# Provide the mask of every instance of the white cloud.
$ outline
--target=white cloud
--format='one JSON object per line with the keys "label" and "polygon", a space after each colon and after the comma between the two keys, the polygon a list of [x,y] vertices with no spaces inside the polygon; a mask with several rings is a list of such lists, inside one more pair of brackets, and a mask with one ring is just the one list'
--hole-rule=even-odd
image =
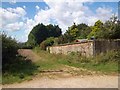
{"label": "white cloud", "polygon": [[28,36],[33,27],[37,24],[34,20],[27,18],[25,25],[24,24],[25,30],[25,35]]}
{"label": "white cloud", "polygon": [[[79,3],[77,2],[73,2],[77,0],[73,0],[69,2],[60,2],[62,1],[57,2],[45,0],[45,3],[51,8],[49,9],[43,10],[39,10],[39,11],[35,16],[34,18],[35,22],[39,23],[40,22],[46,24],[47,24],[51,23],[51,20],[55,20],[52,22],[53,24],[57,24],[62,28],[64,28],[63,32],[65,32],[65,30],[66,30],[68,26],[72,25],[75,20],[76,22],[76,18],[77,19],[84,16],[85,15],[85,11],[89,10],[90,9],[82,4],[84,3],[80,2]],[[82,21],[77,22],[79,23]]]}
{"label": "white cloud", "polygon": [[16,9],[12,8],[7,8],[7,11],[12,13],[15,14],[19,15],[20,17],[25,15],[26,13],[24,9],[25,8],[19,7],[15,8]]}
{"label": "white cloud", "polygon": [[[30,19],[25,16],[26,15],[25,6],[21,7],[13,8],[2,9],[2,12],[0,7],[0,15],[2,14],[3,23],[2,21],[3,28],[9,31],[14,31],[19,30],[24,28],[24,35],[22,37],[18,38],[16,38],[20,41],[27,41],[28,34],[29,34],[33,27],[39,23],[42,23],[46,25],[51,23],[54,24],[58,24],[63,31],[64,33],[68,28],[68,27],[72,25],[74,21],[77,24],[81,23],[85,23],[89,25],[93,25],[96,21],[100,19],[100,20],[104,21],[110,18],[112,14],[112,10],[113,9],[104,7],[100,7],[94,11],[96,11],[96,13],[91,10],[90,9],[88,6],[84,6],[83,2],[87,2],[90,0],[83,0],[78,2],[78,0],[72,0],[67,2],[63,0],[56,2],[58,1],[50,0],[44,0],[45,2],[49,7],[49,9],[47,6],[45,10],[41,9],[40,8],[39,6],[35,6],[36,10],[38,10],[36,14],[33,19]],[[23,18],[25,18],[25,22],[24,20]],[[19,21],[20,20],[22,21]]]}
{"label": "white cloud", "polygon": [[[2,18],[2,25],[0,27],[1,28],[4,30],[7,30],[12,31],[13,30],[14,31],[20,29],[21,26],[23,22],[21,24],[21,20],[22,22],[26,14],[26,12],[23,8],[19,7],[15,8],[11,8],[3,9],[5,8],[0,8],[0,14]],[[13,25],[14,27],[15,28],[12,27]]]}
{"label": "white cloud", "polygon": [[38,11],[40,8],[39,6],[35,6],[35,7]]}
{"label": "white cloud", "polygon": [[16,0],[10,0],[9,3],[11,4],[15,4],[16,2]]}
{"label": "white cloud", "polygon": [[97,15],[99,18],[100,19],[103,21],[105,21],[109,19],[113,13],[112,14],[112,9],[110,8],[100,7],[96,10],[97,14]]}
{"label": "white cloud", "polygon": [[8,24],[5,26],[6,30],[14,32],[13,31],[21,30],[23,28],[24,24],[23,22],[18,22],[14,23]]}
{"label": "white cloud", "polygon": [[78,24],[79,23],[85,23],[89,25],[93,25],[96,21],[100,19],[100,20],[105,21],[109,19],[111,17],[112,13],[112,9],[110,8],[103,7],[99,7],[96,11],[96,13],[95,13],[86,6],[84,6],[83,2],[87,2],[92,0],[86,0],[78,2],[78,0],[72,0],[68,2],[63,1],[65,0],[60,1],[56,2],[58,1],[52,0],[47,1],[49,0],[44,0],[46,4],[51,8],[47,10],[40,10],[35,16],[35,21],[37,22],[41,22],[45,24],[47,24],[51,23],[51,19],[54,19],[57,25],[58,24],[63,30],[64,33],[65,31],[66,30],[68,26],[72,25],[73,23],[74,22]]}

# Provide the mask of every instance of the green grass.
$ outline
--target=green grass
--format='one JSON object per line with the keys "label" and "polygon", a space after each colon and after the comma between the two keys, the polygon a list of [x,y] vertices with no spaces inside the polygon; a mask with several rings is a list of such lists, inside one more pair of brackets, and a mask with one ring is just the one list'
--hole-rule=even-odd
{"label": "green grass", "polygon": [[10,65],[6,65],[6,69],[7,68],[2,74],[2,84],[11,84],[17,82],[21,82],[25,80],[30,80],[38,71],[38,66],[28,60],[23,60],[26,58],[20,57],[16,58],[19,59],[15,61],[17,62],[14,62],[14,63]]}
{"label": "green grass", "polygon": [[108,63],[104,64],[102,63],[97,65],[93,63],[75,63],[69,64],[70,63],[66,64],[72,66],[79,68],[84,68],[90,70],[96,71],[100,71],[104,73],[110,73],[108,74],[113,73],[117,73],[118,71],[118,64],[116,63]]}
{"label": "green grass", "polygon": [[38,47],[33,50],[33,51],[37,53],[41,58],[41,59],[38,63],[37,61],[37,66],[38,64],[41,68],[42,69],[52,69],[61,68],[62,65],[67,65],[79,68],[84,68],[89,70],[98,71],[105,73],[111,74],[114,73],[118,73],[118,63],[120,60],[120,52],[115,52],[111,51],[105,54],[102,54],[95,57],[85,58],[87,57],[80,56],[80,54],[78,53],[71,53],[70,55],[66,55],[56,54],[58,55],[54,54],[51,54],[45,51],[41,51]]}
{"label": "green grass", "polygon": [[38,62],[36,62],[36,65],[40,66],[39,70],[52,70],[50,69],[54,70],[52,69],[57,69],[61,68],[62,64],[58,62],[59,59],[63,57],[64,56],[59,55],[51,54],[45,51],[41,50],[39,48],[32,50],[41,57],[40,58]]}

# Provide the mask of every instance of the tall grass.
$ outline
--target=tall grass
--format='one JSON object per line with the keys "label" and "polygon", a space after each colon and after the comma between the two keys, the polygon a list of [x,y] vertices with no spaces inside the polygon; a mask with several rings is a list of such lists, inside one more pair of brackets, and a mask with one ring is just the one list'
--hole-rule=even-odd
{"label": "tall grass", "polygon": [[[120,51],[110,51],[106,53],[101,53],[101,54],[94,57],[91,57],[87,58],[83,56],[82,57],[80,53],[75,53],[73,52],[68,55],[56,54],[51,54],[46,51],[43,51],[39,49],[39,47],[35,48],[34,50],[41,58],[40,62],[38,64],[42,67],[40,68],[49,69],[54,69],[61,66],[62,65],[67,65],[79,68],[84,68],[95,71],[100,71],[104,73],[118,73],[119,67],[118,69],[118,64],[120,60]],[[42,59],[42,63],[41,61]]]}

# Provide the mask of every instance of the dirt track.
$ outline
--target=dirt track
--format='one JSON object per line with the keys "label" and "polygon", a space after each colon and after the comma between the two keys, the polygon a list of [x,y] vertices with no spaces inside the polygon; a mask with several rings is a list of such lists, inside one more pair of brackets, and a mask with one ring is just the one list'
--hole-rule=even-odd
{"label": "dirt track", "polygon": [[[42,76],[44,77],[39,76],[39,75],[33,78],[33,80],[29,81],[25,81],[21,83],[10,84],[8,85],[3,85],[4,88],[118,88],[118,76],[112,76],[102,75],[96,76],[96,75],[80,76],[71,76],[71,78],[68,74],[64,73],[63,72],[64,76],[66,75],[66,77],[58,77],[51,78],[47,76]],[[32,59],[33,62],[39,59],[41,57],[37,56],[34,52],[31,51],[33,50],[21,49],[23,50],[19,50],[19,53],[24,56],[25,56],[29,59]]]}
{"label": "dirt track", "polygon": [[39,60],[40,57],[33,52],[32,50],[28,49],[19,49],[18,52],[19,54],[25,57],[27,58],[25,59],[29,59],[33,61],[33,62],[37,62],[35,61]]}
{"label": "dirt track", "polygon": [[30,81],[26,81],[22,83],[20,83],[9,85],[4,85],[5,88],[118,88],[118,77],[116,76],[85,76],[79,77],[81,76],[75,76],[77,77],[63,78],[53,78],[51,79],[47,77],[38,78],[34,78],[34,79]]}

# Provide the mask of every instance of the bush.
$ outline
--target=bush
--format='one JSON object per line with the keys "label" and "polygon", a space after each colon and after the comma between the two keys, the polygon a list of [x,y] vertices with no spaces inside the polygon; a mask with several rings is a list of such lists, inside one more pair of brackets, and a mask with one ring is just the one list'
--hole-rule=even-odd
{"label": "bush", "polygon": [[8,37],[4,34],[1,35],[2,39],[2,62],[3,68],[4,70],[5,66],[10,64],[14,62],[16,59],[15,59],[17,54],[18,46],[18,45],[15,39],[13,39],[10,37]]}
{"label": "bush", "polygon": [[48,46],[52,46],[54,43],[54,39],[55,38],[52,37],[48,38],[40,44],[40,48],[43,50],[46,50],[47,45]]}

